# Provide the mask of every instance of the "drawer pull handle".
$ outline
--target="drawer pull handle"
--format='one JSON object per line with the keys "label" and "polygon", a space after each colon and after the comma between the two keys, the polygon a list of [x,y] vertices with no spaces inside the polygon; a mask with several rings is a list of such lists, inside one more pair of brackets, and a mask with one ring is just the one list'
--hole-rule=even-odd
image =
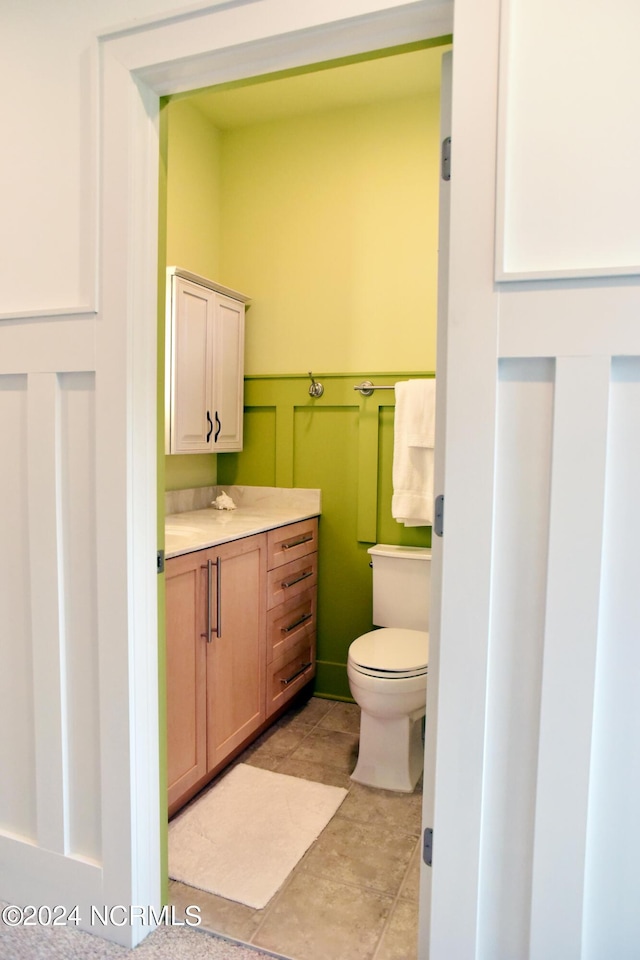
{"label": "drawer pull handle", "polygon": [[313,571],[306,571],[299,576],[292,580],[288,581],[284,581],[280,584],[282,589],[286,589],[312,576]]}
{"label": "drawer pull handle", "polygon": [[304,535],[293,541],[286,543],[282,543],[282,550],[287,550],[311,541],[313,540],[313,534],[307,534],[309,535]]}
{"label": "drawer pull handle", "polygon": [[282,685],[287,686],[295,680],[300,676],[312,665],[312,661],[309,661],[301,666],[295,673],[288,678],[283,678],[279,681]]}
{"label": "drawer pull handle", "polygon": [[312,613],[306,613],[301,616],[298,620],[286,627],[281,627],[281,632],[285,634],[294,630],[301,625],[312,618]]}

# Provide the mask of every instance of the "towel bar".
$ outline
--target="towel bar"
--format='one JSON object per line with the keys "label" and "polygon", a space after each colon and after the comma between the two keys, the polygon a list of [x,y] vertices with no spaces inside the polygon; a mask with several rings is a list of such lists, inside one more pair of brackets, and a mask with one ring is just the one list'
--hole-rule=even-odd
{"label": "towel bar", "polygon": [[374,385],[370,380],[363,380],[359,385],[354,386],[354,390],[359,391],[362,396],[371,396],[374,390],[391,390],[395,389],[395,385]]}

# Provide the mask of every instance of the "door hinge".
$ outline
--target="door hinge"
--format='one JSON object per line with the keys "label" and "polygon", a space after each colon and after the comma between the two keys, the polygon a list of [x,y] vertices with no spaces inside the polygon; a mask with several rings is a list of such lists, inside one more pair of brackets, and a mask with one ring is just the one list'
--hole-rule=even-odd
{"label": "door hinge", "polygon": [[451,137],[447,137],[442,141],[441,154],[441,175],[443,180],[448,181],[451,179]]}
{"label": "door hinge", "polygon": [[424,830],[423,847],[423,859],[426,865],[432,866],[433,850],[433,828],[427,828]]}
{"label": "door hinge", "polygon": [[157,550],[157,574],[164,572],[165,566],[165,550]]}
{"label": "door hinge", "polygon": [[434,515],[433,532],[439,537],[443,537],[443,526],[444,504],[444,495],[440,495],[436,497],[434,507]]}

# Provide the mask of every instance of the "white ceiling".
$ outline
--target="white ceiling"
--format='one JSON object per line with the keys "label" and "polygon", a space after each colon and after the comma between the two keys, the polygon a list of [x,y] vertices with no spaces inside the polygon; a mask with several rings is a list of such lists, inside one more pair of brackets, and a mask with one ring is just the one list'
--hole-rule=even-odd
{"label": "white ceiling", "polygon": [[442,46],[378,57],[354,63],[333,66],[329,64],[299,74],[275,75],[215,87],[189,94],[189,101],[199,109],[220,129],[229,129],[309,113],[436,92],[440,85],[440,64],[443,52],[450,46]]}

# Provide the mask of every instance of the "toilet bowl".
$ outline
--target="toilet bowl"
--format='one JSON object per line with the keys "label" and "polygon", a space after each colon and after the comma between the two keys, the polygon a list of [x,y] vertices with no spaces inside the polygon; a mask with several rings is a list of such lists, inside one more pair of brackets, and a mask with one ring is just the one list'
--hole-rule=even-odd
{"label": "toilet bowl", "polygon": [[[426,708],[428,633],[422,631],[384,628],[359,637],[350,647],[347,665],[348,679],[352,695],[361,709],[360,736],[358,760],[351,777],[356,782],[383,789],[404,792],[413,792],[423,770],[423,719]],[[375,656],[376,644],[379,656]]]}
{"label": "toilet bowl", "polygon": [[377,545],[370,549],[374,574],[374,620],[381,628],[361,635],[350,644],[347,662],[347,671],[351,694],[361,710],[358,760],[350,779],[369,786],[401,792],[413,792],[423,770],[423,734],[426,703],[429,635],[427,630],[430,570],[430,550],[423,548],[406,548],[389,545]]}

